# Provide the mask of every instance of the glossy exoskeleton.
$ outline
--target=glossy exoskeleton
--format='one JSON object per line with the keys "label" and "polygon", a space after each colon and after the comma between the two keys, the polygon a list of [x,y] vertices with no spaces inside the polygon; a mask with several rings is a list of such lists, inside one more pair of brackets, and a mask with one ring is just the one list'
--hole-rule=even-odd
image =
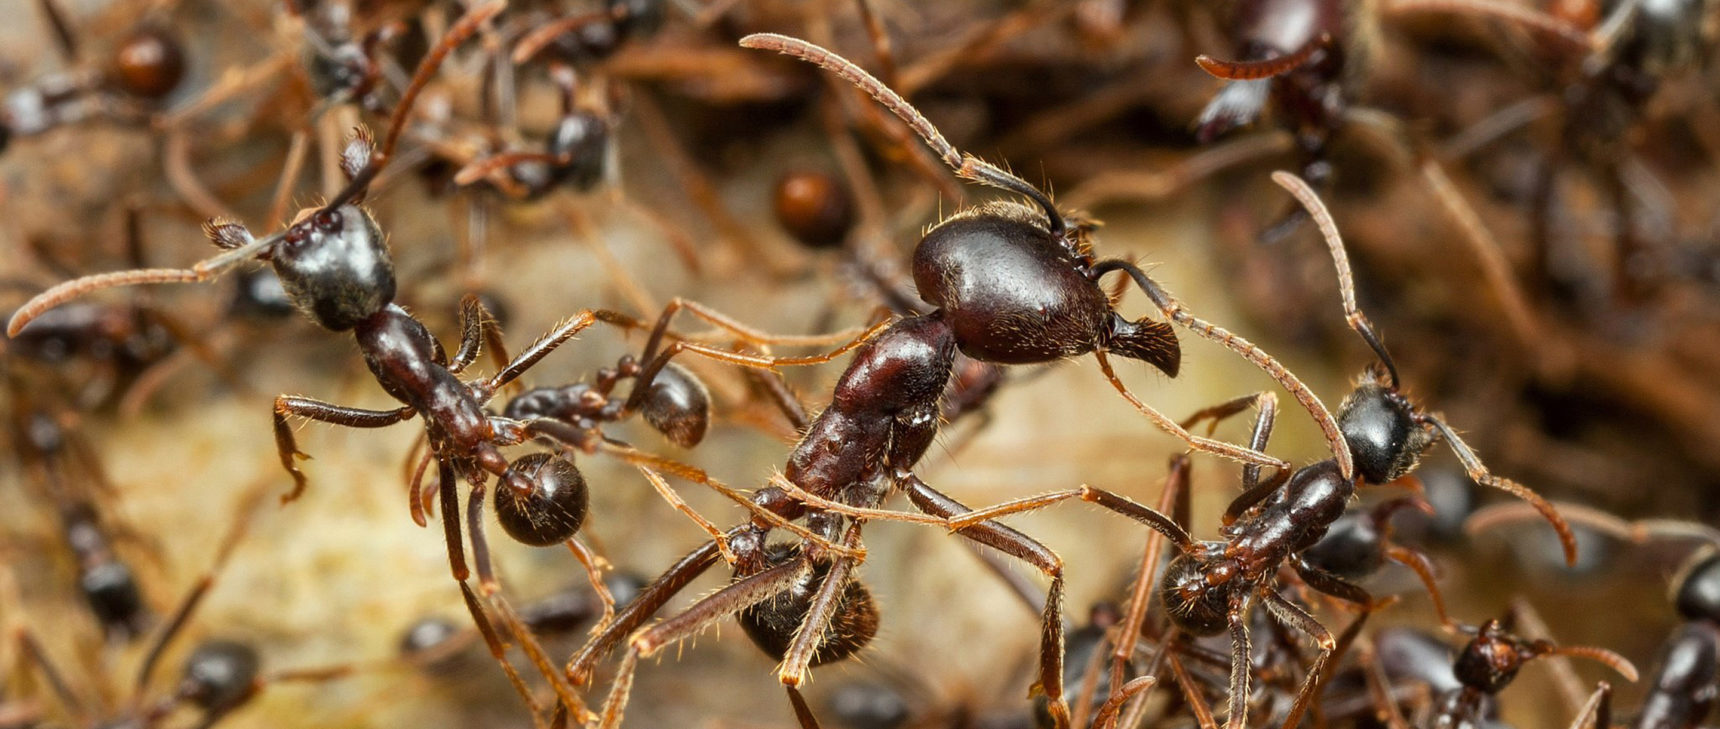
{"label": "glossy exoskeleton", "polygon": [[[1696,552],[1679,571],[1672,584],[1670,598],[1682,622],[1662,644],[1648,684],[1648,691],[1629,726],[1635,729],[1693,729],[1703,725],[1720,699],[1720,552],[1710,547]],[[1596,727],[1612,727],[1611,687],[1603,683],[1591,699],[1584,716],[1574,726],[1581,726],[1583,721],[1592,719]]]}

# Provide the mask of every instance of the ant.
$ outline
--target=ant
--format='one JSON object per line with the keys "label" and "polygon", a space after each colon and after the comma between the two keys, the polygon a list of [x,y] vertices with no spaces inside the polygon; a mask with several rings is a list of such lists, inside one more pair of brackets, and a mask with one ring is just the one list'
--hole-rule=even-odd
{"label": "ant", "polygon": [[[1594,172],[1616,213],[1612,278],[1613,296],[1619,300],[1641,300],[1664,267],[1660,254],[1637,230],[1645,216],[1637,201],[1656,202],[1641,194],[1642,180],[1659,185],[1633,149],[1634,141],[1644,137],[1648,110],[1661,90],[1681,77],[1695,76],[1712,41],[1712,16],[1708,2],[1618,2],[1601,18],[1602,3],[1567,3],[1558,14],[1490,0],[1456,3],[1427,0],[1396,0],[1391,11],[1401,13],[1428,11],[1471,14],[1510,22],[1535,32],[1555,60],[1551,76],[1560,87],[1549,94],[1511,106],[1475,126],[1489,133],[1466,146],[1467,153],[1511,130],[1556,112],[1560,117],[1556,141],[1537,171],[1529,211],[1533,275],[1544,291],[1564,282],[1554,280],[1554,221],[1560,172],[1575,162]],[[1648,210],[1665,218],[1667,210]]]}
{"label": "ant", "polygon": [[[244,706],[272,682],[321,682],[340,678],[352,672],[350,664],[265,674],[257,650],[248,643],[226,639],[207,639],[198,644],[184,661],[181,676],[168,694],[151,697],[149,691],[158,666],[175,639],[183,634],[249,527],[250,520],[264,492],[254,488],[240,500],[238,516],[217,548],[212,566],[202,574],[150,640],[134,682],[132,695],[124,702],[94,709],[78,695],[29,629],[22,629],[15,633],[22,661],[39,673],[74,726],[96,729],[104,727],[158,727],[184,707],[201,713],[195,726],[208,728]],[[0,703],[0,715],[9,707]]]}
{"label": "ant", "polygon": [[151,616],[138,584],[136,571],[116,552],[114,534],[96,507],[97,500],[114,493],[91,443],[61,417],[31,402],[26,387],[15,375],[10,375],[12,393],[12,448],[33,481],[59,509],[62,535],[77,564],[77,584],[85,603],[109,640],[129,641],[145,634]]}
{"label": "ant", "polygon": [[[466,382],[457,376],[475,360],[487,319],[475,297],[462,304],[462,343],[451,360],[423,324],[393,302],[396,281],[383,232],[359,201],[390,159],[411,105],[445,56],[503,8],[503,2],[488,2],[469,9],[424,59],[391,118],[387,135],[378,151],[363,130],[345,147],[340,164],[350,179],[347,187],[322,207],[306,213],[286,230],[258,239],[237,221],[209,220],[204,233],[225,252],[186,269],[147,269],[98,275],[63,283],[34,298],[14,315],[7,329],[13,336],[43,311],[92,291],[124,285],[207,281],[257,256],[270,262],[294,306],[329,332],[353,331],[368,367],[384,390],[405,404],[388,412],[350,408],[301,397],[281,396],[274,403],[274,432],[281,463],[295,483],[282,502],[294,500],[306,487],[306,478],[293,461],[306,456],[297,449],[289,419],[296,416],[349,427],[382,428],[421,414],[436,462],[450,566],[474,619],[490,641],[497,658],[536,715],[534,701],[500,655],[499,642],[465,580],[469,575],[462,546],[455,478],[472,482],[468,511],[472,547],[482,589],[513,634],[541,668],[548,668],[540,649],[498,592],[482,530],[482,505],[488,476],[500,478],[497,503],[504,523],[522,527],[536,543],[561,541],[577,529],[585,508],[583,481],[572,462],[540,453],[510,464],[498,447],[523,442],[529,434],[519,423],[485,413],[483,402],[596,319],[586,311],[563,322],[488,379]],[[545,671],[563,704],[578,709],[581,705],[551,671]]]}
{"label": "ant", "polygon": [[[1631,662],[1610,650],[1589,646],[1562,646],[1545,639],[1526,639],[1510,633],[1511,614],[1505,620],[1489,619],[1480,626],[1461,628],[1473,636],[1453,657],[1449,649],[1437,639],[1412,629],[1387,629],[1375,637],[1376,657],[1388,676],[1409,678],[1426,685],[1433,694],[1422,710],[1427,714],[1416,725],[1448,727],[1481,726],[1494,714],[1498,694],[1510,685],[1525,664],[1544,658],[1559,656],[1584,658],[1605,665],[1627,679],[1636,682],[1638,674]],[[1390,701],[1385,709],[1388,726],[1407,727],[1395,701]],[[1391,696],[1384,686],[1376,686],[1378,695]],[[1369,681],[1380,681],[1378,674],[1369,673]]]}
{"label": "ant", "polygon": [[[1334,471],[1349,474],[1348,454],[1328,413],[1286,369],[1247,342],[1192,316],[1134,265],[1120,260],[1093,262],[1087,242],[1088,225],[1067,220],[1044,193],[1014,175],[957,150],[900,96],[850,62],[807,42],[771,33],[743,37],[742,47],[778,51],[820,66],[864,90],[909,125],[960,177],[1024,195],[1033,205],[1001,201],[966,209],[928,231],[915,249],[915,277],[921,298],[940,308],[931,314],[901,318],[859,350],[835,387],[830,406],[817,415],[789,457],[784,476],[752,498],[761,511],[805,522],[826,544],[768,545],[769,525],[756,521],[729,530],[671,566],[574,657],[567,671],[577,684],[587,679],[592,663],[714,562],[721,541],[736,558],[733,582],[677,615],[634,634],[601,715],[601,726],[612,729],[622,718],[637,662],[733,613],[756,645],[783,661],[777,672],[803,727],[816,724],[798,689],[809,667],[838,660],[863,648],[877,629],[878,611],[863,583],[853,576],[854,558],[826,546],[856,549],[865,519],[915,520],[914,516],[874,508],[895,488],[903,489],[928,523],[941,524],[968,509],[920,480],[911,470],[938,434],[937,408],[958,349],[974,359],[1004,364],[1040,363],[1093,352],[1110,380],[1137,408],[1195,447],[1251,462],[1280,463],[1255,452],[1191,435],[1130,394],[1104,359],[1107,348],[1175,374],[1181,353],[1169,324],[1127,320],[1113,310],[1096,280],[1110,271],[1124,271],[1148,292],[1165,316],[1244,355],[1289,387],[1326,427],[1335,444]],[[1027,562],[1051,578],[1043,616],[1038,687],[1048,696],[1054,725],[1064,728],[1071,718],[1062,691],[1062,560],[1035,540],[1002,525],[974,520],[955,532]]]}
{"label": "ant", "polygon": [[[1279,171],[1272,177],[1304,206],[1328,244],[1338,276],[1347,321],[1374,350],[1387,374],[1371,373],[1340,406],[1338,420],[1346,442],[1345,451],[1356,455],[1356,475],[1344,474],[1335,457],[1261,480],[1255,463],[1245,466],[1242,492],[1225,511],[1224,542],[1196,542],[1178,522],[1148,507],[1086,487],[1021,499],[951,519],[950,526],[958,529],[976,520],[1042,508],[1071,497],[1097,503],[1149,525],[1170,540],[1181,553],[1168,567],[1157,589],[1176,627],[1195,636],[1214,635],[1229,629],[1233,643],[1227,727],[1237,729],[1245,724],[1249,677],[1248,616],[1257,598],[1283,623],[1314,638],[1321,652],[1314,660],[1283,726],[1294,727],[1312,699],[1317,680],[1338,644],[1329,631],[1272,584],[1281,566],[1289,564],[1312,589],[1365,607],[1376,604],[1364,589],[1303,559],[1302,554],[1317,545],[1339,519],[1359,482],[1384,485],[1411,471],[1437,435],[1445,437],[1478,483],[1508,491],[1533,506],[1559,533],[1568,562],[1575,563],[1575,539],[1559,513],[1537,495],[1516,483],[1492,476],[1440,417],[1418,409],[1399,393],[1395,366],[1371,324],[1355,304],[1350,272],[1341,237],[1324,206],[1304,180]],[[1260,450],[1271,428],[1273,408],[1267,407],[1257,416],[1252,450]]]}
{"label": "ant", "polygon": [[[1702,723],[1720,697],[1720,548],[1720,532],[1700,523],[1652,518],[1629,523],[1610,514],[1581,506],[1560,504],[1561,509],[1574,521],[1628,542],[1641,543],[1651,540],[1696,540],[1706,543],[1686,558],[1671,578],[1668,599],[1682,622],[1662,644],[1647,692],[1631,726],[1646,729],[1694,728]],[[1611,728],[1611,687],[1603,682],[1584,707],[1582,716],[1571,726],[1578,727],[1590,720],[1599,729]],[[1516,505],[1501,505],[1478,511],[1465,529],[1487,529],[1523,518]]]}
{"label": "ant", "polygon": [[[121,39],[101,66],[49,74],[30,84],[7,93],[0,108],[0,151],[4,151],[12,139],[33,136],[57,127],[80,121],[94,113],[122,118],[141,117],[146,110],[162,102],[177,89],[186,72],[185,50],[181,41],[164,27],[142,22]],[[50,22],[60,54],[70,63],[78,63],[78,49],[74,33],[54,0],[40,0],[39,7]]]}

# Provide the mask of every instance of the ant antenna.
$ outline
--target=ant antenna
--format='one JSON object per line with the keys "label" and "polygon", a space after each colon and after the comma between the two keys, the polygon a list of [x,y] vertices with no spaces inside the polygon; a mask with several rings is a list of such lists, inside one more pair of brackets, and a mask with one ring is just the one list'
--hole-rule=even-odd
{"label": "ant antenna", "polygon": [[968,153],[960,152],[916,109],[900,95],[854,63],[833,52],[806,41],[773,33],[758,33],[743,37],[739,42],[742,47],[775,51],[811,63],[831,72],[865,92],[904,122],[961,178],[1017,193],[1029,198],[1046,213],[1052,234],[1061,240],[1067,227],[1062,215],[1044,192],[1009,172]]}
{"label": "ant antenna", "polygon": [[1336,270],[1340,293],[1348,325],[1358,333],[1376,354],[1389,375],[1390,389],[1395,392],[1399,389],[1400,379],[1396,365],[1370,321],[1360,309],[1355,300],[1353,277],[1341,236],[1327,208],[1310,186],[1298,176],[1284,171],[1276,171],[1271,174],[1272,180],[1294,196],[1309,214],[1327,243]]}
{"label": "ant antenna", "polygon": [[[66,302],[99,290],[131,285],[205,282],[217,277],[236,265],[266,252],[285,235],[285,230],[257,240],[239,224],[216,219],[204,225],[204,232],[216,245],[228,250],[183,269],[144,269],[98,274],[64,282],[50,288],[28,301],[13,314],[7,325],[7,337],[16,336],[26,325],[46,311]],[[507,0],[491,0],[470,10],[457,21],[438,44],[421,62],[411,82],[391,116],[387,134],[380,152],[372,154],[356,151],[353,147],[369,147],[369,134],[361,130],[342,157],[353,177],[348,185],[320,209],[327,211],[359,199],[386,165],[393,152],[410,109],[430,78],[453,49],[476,32],[479,26],[505,8]]]}
{"label": "ant antenna", "polygon": [[1308,41],[1300,48],[1288,54],[1258,61],[1226,61],[1202,54],[1196,57],[1195,62],[1199,67],[1214,77],[1225,80],[1238,81],[1258,80],[1283,75],[1303,65],[1318,51],[1331,42],[1330,34],[1322,33]]}

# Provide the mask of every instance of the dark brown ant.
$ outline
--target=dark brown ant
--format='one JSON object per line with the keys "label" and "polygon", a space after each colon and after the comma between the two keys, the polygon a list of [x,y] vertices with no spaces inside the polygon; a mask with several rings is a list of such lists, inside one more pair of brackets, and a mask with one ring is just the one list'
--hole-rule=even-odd
{"label": "dark brown ant", "polygon": [[77,585],[85,603],[110,641],[129,641],[145,634],[152,616],[142,594],[135,570],[117,553],[115,537],[123,534],[104,521],[96,503],[114,493],[92,445],[60,416],[36,404],[24,384],[12,374],[12,449],[32,480],[59,510],[62,535],[77,564]]}
{"label": "dark brown ant", "polygon": [[[177,89],[186,72],[184,45],[166,28],[146,21],[137,25],[122,38],[101,66],[50,74],[6,94],[0,110],[0,151],[4,151],[11,139],[31,136],[96,115],[125,119],[140,119]],[[40,0],[40,7],[52,25],[60,53],[72,64],[79,63],[75,34],[53,0]]]}
{"label": "dark brown ant", "polygon": [[516,62],[522,62],[542,55],[572,66],[582,66],[607,59],[631,40],[655,33],[665,23],[667,4],[662,0],[604,0],[601,9],[581,14],[572,14],[538,24],[515,44],[513,52]]}
{"label": "dark brown ant", "polygon": [[[865,518],[903,519],[942,524],[967,508],[933,489],[911,472],[938,431],[937,404],[949,379],[956,349],[978,360],[1007,364],[1041,363],[1093,351],[1112,382],[1134,405],[1193,446],[1255,463],[1280,463],[1255,452],[1193,436],[1133,397],[1111,371],[1103,353],[1108,348],[1175,374],[1181,353],[1168,324],[1125,320],[1113,310],[1096,280],[1106,272],[1124,270],[1150,294],[1165,316],[1237,350],[1296,392],[1335,442],[1334,472],[1348,473],[1348,452],[1325,410],[1289,372],[1245,341],[1193,317],[1137,268],[1125,261],[1092,262],[1083,224],[1071,224],[1040,190],[1001,169],[959,152],[901,97],[845,59],[804,41],[768,33],[743,37],[742,47],[775,50],[819,65],[861,88],[909,124],[961,177],[1019,193],[1035,203],[996,202],[962,211],[929,231],[915,250],[915,278],[921,296],[939,310],[899,320],[859,350],[835,388],[830,406],[818,414],[795,449],[778,484],[753,496],[759,509],[789,519],[803,518],[825,544],[768,545],[770,526],[760,521],[730,530],[672,566],[573,659],[567,673],[583,684],[594,662],[715,561],[721,542],[736,559],[734,581],[680,614],[634,634],[600,719],[606,729],[620,723],[638,661],[734,613],[756,645],[783,661],[777,673],[803,726],[817,723],[798,691],[808,667],[839,660],[864,647],[877,628],[878,612],[864,586],[853,575],[854,559],[825,545],[856,549]],[[1062,559],[1024,534],[981,520],[968,520],[956,533],[1025,561],[1052,578],[1044,610],[1038,687],[1048,696],[1054,725],[1067,726],[1070,716],[1062,691]],[[893,488],[902,488],[927,518],[875,509]]]}
{"label": "dark brown ant", "polygon": [[[405,405],[389,412],[355,409],[301,397],[279,396],[274,407],[275,436],[281,462],[295,482],[283,501],[295,499],[307,484],[294,459],[305,457],[296,446],[289,418],[296,416],[349,427],[382,428],[421,414],[435,459],[450,566],[474,617],[496,657],[537,717],[536,703],[502,656],[503,646],[468,586],[455,480],[462,477],[472,484],[468,507],[472,548],[484,595],[538,666],[548,669],[540,649],[498,591],[482,529],[482,506],[488,478],[495,475],[508,495],[503,521],[533,543],[551,543],[571,537],[585,514],[583,480],[571,462],[540,453],[509,463],[498,448],[527,440],[529,433],[517,422],[485,413],[483,403],[558,346],[596,320],[588,311],[566,320],[488,379],[465,383],[457,375],[475,360],[487,321],[476,299],[469,296],[462,308],[462,344],[452,360],[422,324],[393,302],[396,282],[383,231],[358,202],[389,160],[413,100],[446,56],[504,6],[491,1],[469,10],[422,62],[394,114],[380,150],[374,150],[366,133],[348,143],[340,163],[352,181],[341,193],[282,232],[257,239],[238,222],[211,220],[204,228],[210,240],[227,251],[187,269],[149,269],[98,275],[63,283],[38,296],[14,314],[7,331],[14,335],[44,310],[93,291],[123,285],[206,281],[251,258],[262,257],[272,265],[294,306],[326,330],[354,332],[367,365],[383,389]],[[544,671],[562,703],[578,713],[583,706],[553,671]]]}
{"label": "dark brown ant", "polygon": [[[1392,5],[1393,12],[1448,12],[1495,18],[1524,27],[1547,41],[1554,64],[1550,75],[1558,86],[1543,98],[1513,105],[1475,126],[1490,130],[1485,138],[1466,145],[1467,153],[1511,130],[1555,112],[1561,116],[1556,141],[1537,172],[1529,214],[1533,272],[1542,290],[1556,284],[1552,267],[1556,255],[1553,229],[1560,173],[1574,162],[1595,172],[1617,215],[1612,280],[1614,295],[1621,300],[1638,299],[1649,291],[1655,278],[1666,273],[1663,253],[1638,231],[1643,216],[1634,179],[1654,178],[1631,147],[1639,138],[1659,90],[1700,69],[1713,32],[1711,2],[1644,2],[1632,1],[1576,3],[1595,17],[1579,19],[1494,0],[1469,0],[1457,3],[1440,0],[1399,0]],[[1585,24],[1599,20],[1592,29]]]}
{"label": "dark brown ant", "polygon": [[156,670],[170,645],[193,621],[196,612],[217,581],[218,576],[249,527],[249,521],[264,492],[256,487],[241,499],[238,516],[220,543],[211,566],[195,583],[151,638],[134,682],[131,696],[121,703],[93,708],[72,686],[28,629],[15,634],[22,664],[38,672],[73,726],[95,729],[159,727],[185,707],[198,712],[197,727],[211,727],[245,705],[269,684],[290,681],[319,682],[341,678],[353,671],[351,664],[271,673],[264,673],[261,658],[252,644],[226,639],[206,639],[198,644],[184,662],[180,677],[167,694],[150,696]]}

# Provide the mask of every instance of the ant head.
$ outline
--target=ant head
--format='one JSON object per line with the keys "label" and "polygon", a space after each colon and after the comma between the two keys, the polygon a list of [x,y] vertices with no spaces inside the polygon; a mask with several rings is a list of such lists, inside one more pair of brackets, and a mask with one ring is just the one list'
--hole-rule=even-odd
{"label": "ant head", "polygon": [[826,172],[811,170],[793,170],[784,174],[777,182],[773,197],[775,215],[778,223],[800,243],[812,249],[835,249],[843,245],[855,223],[855,207],[852,195],[840,179]]}
{"label": "ant head", "polygon": [[312,89],[318,99],[350,99],[362,94],[373,81],[376,72],[372,60],[367,56],[363,46],[348,39],[332,39],[312,36],[315,31],[307,30],[307,43],[304,55],[306,74]]}
{"label": "ant head", "polygon": [[1167,612],[1178,628],[1196,636],[1211,636],[1222,632],[1229,626],[1229,603],[1232,592],[1230,580],[1221,580],[1215,583],[1209,579],[1213,568],[1221,560],[1184,554],[1178,556],[1169,563],[1158,588]]}
{"label": "ant head", "polygon": [[1433,442],[1435,431],[1419,422],[1411,405],[1400,393],[1370,378],[1362,382],[1340,404],[1337,419],[1346,442],[1350,447],[1357,471],[1367,483],[1388,484],[1414,469],[1423,453]]}
{"label": "ant head", "polygon": [[1689,621],[1703,620],[1720,622],[1720,550],[1706,549],[1693,556],[1679,571],[1673,582],[1673,601],[1680,616]]}
{"label": "ant head", "polygon": [[186,63],[182,43],[164,28],[146,26],[135,30],[121,42],[114,55],[112,74],[113,84],[126,94],[153,101],[163,99],[177,88],[184,76]]}
{"label": "ant head", "polygon": [[260,668],[260,660],[255,650],[246,644],[225,640],[209,640],[199,645],[187,660],[181,681],[180,692],[190,702],[212,714],[224,713],[244,703],[253,695]]}
{"label": "ant head", "polygon": [[395,297],[394,268],[382,230],[368,212],[351,203],[332,208],[321,208],[298,220],[266,253],[291,303],[320,326],[333,331],[346,331],[385,308]]}
{"label": "ant head", "polygon": [[1512,681],[1524,663],[1539,655],[1507,632],[1500,620],[1490,619],[1481,626],[1476,635],[1460,652],[1453,665],[1454,674],[1464,685],[1489,694],[1497,693]]}
{"label": "ant head", "polygon": [[648,424],[677,446],[690,449],[701,442],[707,431],[710,420],[710,400],[708,391],[699,379],[689,371],[673,363],[667,363],[652,379],[645,393],[636,401],[639,411]]}
{"label": "ant head", "polygon": [[[830,570],[830,562],[815,559],[812,570],[788,590],[738,613],[737,618],[744,632],[761,650],[774,659],[781,660],[792,643],[810,609],[812,599]],[[874,600],[868,589],[857,579],[850,578],[844,586],[823,641],[814,654],[810,665],[815,667],[841,660],[861,650],[876,634],[879,624],[879,614]],[[766,548],[766,561],[770,567],[782,564],[799,556],[800,546],[777,544]]]}
{"label": "ant head", "polygon": [[117,559],[98,563],[80,575],[79,586],[91,611],[103,626],[119,626],[135,635],[141,627],[146,610],[134,573],[130,567]]}
{"label": "ant head", "polygon": [[561,118],[547,141],[547,152],[561,161],[556,172],[557,177],[564,179],[580,191],[588,191],[604,178],[610,143],[610,126],[603,116],[587,110],[573,110]]}
{"label": "ant head", "polygon": [[522,543],[534,546],[550,546],[566,541],[578,532],[588,511],[588,489],[581,473],[572,461],[549,453],[534,453],[521,457],[510,464],[497,486],[494,501],[497,520],[511,537]]}

